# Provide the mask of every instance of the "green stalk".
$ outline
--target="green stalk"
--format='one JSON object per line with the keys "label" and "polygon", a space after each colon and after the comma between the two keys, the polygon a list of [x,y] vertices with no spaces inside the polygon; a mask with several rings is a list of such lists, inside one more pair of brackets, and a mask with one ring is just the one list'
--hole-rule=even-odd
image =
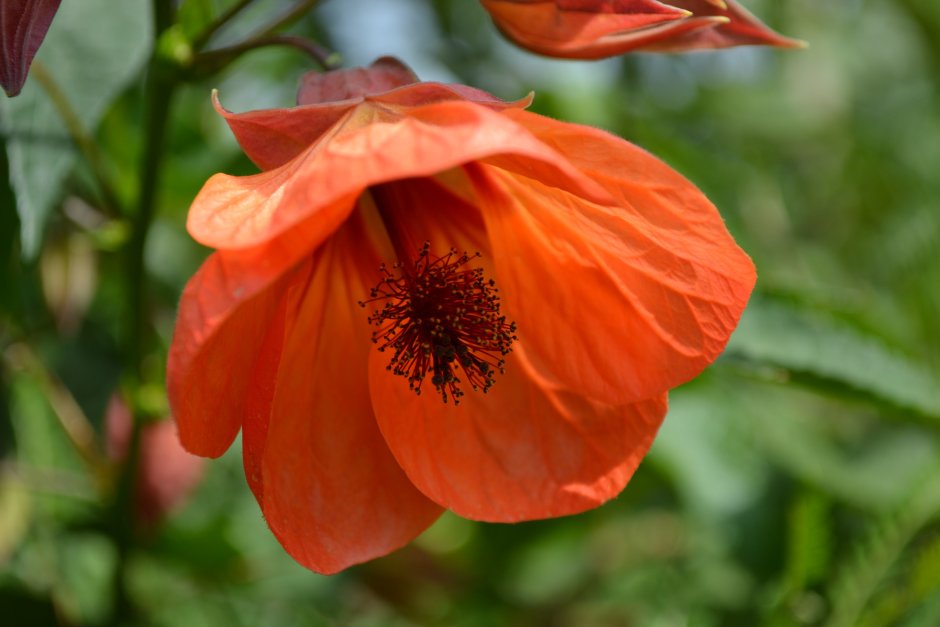
{"label": "green stalk", "polygon": [[[146,355],[145,339],[150,337],[147,295],[148,285],[145,264],[145,252],[148,236],[157,205],[157,194],[164,157],[165,140],[174,92],[178,85],[178,73],[158,56],[155,49],[148,67],[144,91],[144,119],[145,139],[139,174],[138,200],[131,224],[131,236],[127,246],[126,289],[128,306],[124,342],[125,393],[133,417],[131,441],[115,493],[112,513],[113,533],[118,555],[113,581],[114,599],[111,623],[117,625],[133,624],[134,609],[128,594],[126,576],[127,563],[134,541],[135,486],[140,454],[140,442],[142,422],[135,398],[144,379],[143,362]],[[166,0],[152,0],[156,42],[173,23],[172,4]]]}
{"label": "green stalk", "polygon": [[223,68],[243,54],[249,51],[270,46],[283,46],[292,47],[305,53],[315,61],[326,71],[337,68],[338,55],[317,43],[297,36],[278,35],[280,36],[268,36],[249,40],[229,47],[213,50],[198,54],[194,58],[193,65],[205,72],[214,72]]}
{"label": "green stalk", "polygon": [[129,314],[126,332],[126,363],[136,384],[142,381],[141,363],[145,353],[143,346],[144,338],[148,336],[147,305],[147,279],[144,264],[146,242],[155,212],[160,171],[163,165],[164,137],[169,116],[172,98],[176,88],[175,80],[157,63],[151,63],[145,91],[148,100],[145,125],[146,136],[140,174],[139,195],[136,211],[132,219],[132,230],[128,246],[127,281],[127,291],[129,298]]}

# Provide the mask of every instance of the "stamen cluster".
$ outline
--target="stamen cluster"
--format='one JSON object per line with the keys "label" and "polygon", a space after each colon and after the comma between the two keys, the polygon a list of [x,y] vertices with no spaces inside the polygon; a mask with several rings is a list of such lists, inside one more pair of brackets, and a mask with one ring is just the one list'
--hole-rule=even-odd
{"label": "stamen cluster", "polygon": [[481,254],[458,253],[453,247],[445,256],[431,258],[429,243],[424,243],[412,265],[395,263],[391,272],[384,263],[379,267],[384,276],[376,287],[371,289],[370,298],[358,304],[364,307],[369,303],[383,303],[368,316],[369,323],[378,327],[371,336],[379,351],[392,350],[393,355],[387,369],[396,375],[407,377],[410,389],[420,395],[423,382],[429,372],[431,382],[446,404],[449,398],[457,405],[464,392],[459,386],[465,382],[474,390],[486,391],[493,385],[496,372],[504,372],[504,358],[510,351],[517,327],[500,314],[498,291],[493,280],[485,280],[482,268],[468,268],[467,263]]}

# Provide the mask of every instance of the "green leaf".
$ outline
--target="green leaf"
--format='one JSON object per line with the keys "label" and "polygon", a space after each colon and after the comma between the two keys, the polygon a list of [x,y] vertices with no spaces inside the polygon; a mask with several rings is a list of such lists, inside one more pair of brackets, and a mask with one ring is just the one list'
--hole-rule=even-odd
{"label": "green leaf", "polygon": [[670,394],[669,413],[652,447],[650,460],[661,465],[674,482],[677,490],[692,511],[710,519],[721,519],[727,516],[736,515],[754,505],[765,488],[769,473],[767,458],[754,451],[746,430],[740,427],[750,419],[740,417],[736,407],[729,407],[727,394],[714,384],[714,378],[706,374],[700,381],[681,387]]}
{"label": "green leaf", "polygon": [[117,552],[113,543],[103,536],[88,534],[61,535],[58,550],[60,584],[67,594],[60,594],[64,613],[76,624],[103,624],[113,601],[111,585],[117,565]]}
{"label": "green leaf", "polygon": [[[36,58],[36,62],[45,67],[86,130],[91,133],[117,94],[138,76],[147,58],[152,39],[151,13],[145,0],[83,0],[63,3]],[[61,199],[61,187],[76,159],[67,129],[53,101],[35,78],[31,76],[18,98],[0,100],[0,114],[7,140],[11,183],[17,198],[16,206],[20,218],[23,255],[28,258],[34,257],[40,245],[43,229],[51,211]]]}
{"label": "green leaf", "polygon": [[933,627],[940,623],[940,591],[936,591],[932,596],[919,606],[915,608],[901,625],[903,627]]}
{"label": "green leaf", "polygon": [[850,448],[837,436],[836,417],[853,420],[844,401],[824,397],[804,388],[741,377],[739,370],[717,364],[694,383],[682,387],[670,394],[670,412],[651,451],[650,460],[662,464],[693,511],[713,515],[737,514],[754,505],[767,487],[772,465],[780,467],[793,477],[812,486],[832,498],[867,511],[889,511],[897,507],[907,491],[918,482],[937,457],[937,443],[918,426],[879,431],[865,445],[856,439]]}
{"label": "green leaf", "polygon": [[922,529],[935,518],[940,510],[940,482],[936,478],[940,466],[935,465],[924,476],[922,483],[914,490],[897,510],[883,517],[869,528],[865,537],[856,545],[853,553],[837,571],[829,587],[832,611],[826,627],[848,627],[859,625],[866,607],[905,549]]}
{"label": "green leaf", "polygon": [[787,568],[788,585],[795,591],[804,589],[820,581],[828,572],[832,551],[832,537],[831,504],[825,496],[817,492],[809,491],[800,494],[789,511],[789,534]]}
{"label": "green leaf", "polygon": [[736,386],[726,382],[726,395],[733,395],[737,406],[752,426],[752,435],[757,446],[769,457],[795,477],[823,491],[835,499],[869,511],[887,511],[897,507],[905,494],[933,464],[937,456],[936,441],[925,437],[921,429],[893,430],[882,433],[874,444],[850,450],[834,440],[831,433],[832,422],[825,413],[841,411],[838,403],[828,406],[812,402],[816,396],[790,386],[756,384],[752,387]]}
{"label": "green leaf", "polygon": [[728,346],[727,354],[788,369],[798,381],[801,375],[808,375],[810,379],[837,384],[866,396],[872,396],[892,405],[930,417],[940,418],[940,383],[927,367],[891,349],[875,338],[815,313],[767,301],[754,301],[747,310]]}
{"label": "green leaf", "polygon": [[910,572],[910,593],[919,603],[940,592],[940,537],[935,537],[918,551]]}

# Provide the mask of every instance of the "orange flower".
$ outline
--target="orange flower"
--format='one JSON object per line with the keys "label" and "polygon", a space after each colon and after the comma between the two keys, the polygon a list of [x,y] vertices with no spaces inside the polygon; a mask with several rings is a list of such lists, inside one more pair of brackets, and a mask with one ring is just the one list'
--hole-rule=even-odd
{"label": "orange flower", "polygon": [[536,53],[556,57],[582,59],[596,59],[634,51],[667,52],[720,48],[742,45],[768,45],[782,47],[804,47],[805,43],[784,37],[770,29],[733,0],[581,0],[480,0],[498,27],[513,42]]}
{"label": "orange flower", "polygon": [[566,515],[593,508],[620,493],[648,449],[666,411],[666,390],[694,377],[722,351],[756,279],[751,261],[733,242],[714,206],[685,179],[644,151],[600,130],[553,120],[522,110],[529,100],[509,104],[469,87],[416,82],[408,68],[386,58],[367,68],[306,77],[296,108],[230,113],[216,103],[244,150],[264,172],[243,178],[216,173],[204,186],[190,209],[188,228],[195,240],[216,249],[190,281],[182,297],[167,375],[171,405],[185,448],[207,457],[223,454],[241,428],[247,479],[276,537],[301,564],[326,574],[389,552],[412,540],[446,508],[471,519],[508,522]]}

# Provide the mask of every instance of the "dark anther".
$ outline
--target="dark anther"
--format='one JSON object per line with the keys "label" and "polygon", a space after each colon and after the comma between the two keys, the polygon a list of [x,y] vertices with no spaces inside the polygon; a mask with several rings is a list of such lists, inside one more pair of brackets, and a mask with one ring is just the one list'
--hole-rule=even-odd
{"label": "dark anther", "polygon": [[418,394],[427,375],[445,403],[451,398],[456,405],[464,394],[460,383],[485,392],[494,384],[496,372],[503,372],[504,358],[511,350],[515,335],[516,325],[501,315],[495,282],[484,278],[482,269],[467,267],[471,260],[480,256],[460,253],[453,249],[443,256],[434,258],[430,255],[430,243],[425,243],[411,267],[395,264],[400,276],[391,273],[384,263],[379,269],[383,276],[366,301],[359,301],[360,306],[374,305],[367,321],[376,327],[371,337],[381,351],[388,349],[394,352],[387,370],[408,379],[409,387]]}

